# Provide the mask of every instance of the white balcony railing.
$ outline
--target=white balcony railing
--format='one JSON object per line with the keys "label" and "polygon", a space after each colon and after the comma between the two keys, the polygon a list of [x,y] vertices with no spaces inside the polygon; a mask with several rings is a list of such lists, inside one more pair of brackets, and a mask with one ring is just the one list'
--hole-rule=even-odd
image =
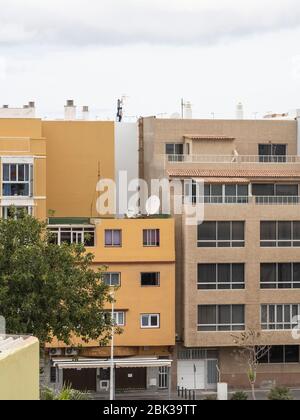
{"label": "white balcony railing", "polygon": [[188,163],[207,163],[242,164],[295,164],[300,163],[300,156],[295,156],[291,155],[287,156],[270,156],[248,155],[195,155],[165,155],[166,161],[171,164]]}
{"label": "white balcony railing", "polygon": [[300,205],[300,196],[244,196],[201,196],[193,196],[191,197],[185,197],[185,202],[196,205],[197,204],[223,205],[228,205],[232,204],[237,205],[253,204],[260,205]]}

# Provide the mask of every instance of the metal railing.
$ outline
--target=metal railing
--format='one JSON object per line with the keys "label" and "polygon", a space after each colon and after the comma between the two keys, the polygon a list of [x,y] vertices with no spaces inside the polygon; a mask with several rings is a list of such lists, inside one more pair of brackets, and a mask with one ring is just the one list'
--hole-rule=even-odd
{"label": "metal railing", "polygon": [[300,196],[244,196],[192,196],[190,197],[185,197],[185,204],[192,204],[194,205],[199,204],[222,205],[243,205],[252,203],[258,205],[300,205]]}
{"label": "metal railing", "polygon": [[242,164],[295,164],[300,163],[300,156],[288,155],[290,156],[270,156],[248,155],[199,155],[195,154],[191,155],[165,155],[166,161],[171,164],[182,163],[207,163]]}

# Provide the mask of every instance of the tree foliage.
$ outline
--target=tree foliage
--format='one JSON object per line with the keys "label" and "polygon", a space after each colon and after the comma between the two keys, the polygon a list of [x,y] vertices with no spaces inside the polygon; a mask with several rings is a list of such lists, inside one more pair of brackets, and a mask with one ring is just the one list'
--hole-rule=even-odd
{"label": "tree foliage", "polygon": [[54,244],[49,235],[46,224],[30,216],[24,214],[17,220],[12,211],[12,217],[6,220],[0,219],[0,315],[5,316],[7,332],[11,334],[32,334],[39,338],[42,345],[50,341],[54,336],[68,345],[72,345],[72,337],[80,337],[85,341],[101,339],[104,345],[110,337],[111,331],[111,319],[105,315],[104,309],[105,303],[111,301],[109,289],[102,281],[103,269],[94,270],[92,266],[94,257],[92,253],[87,253],[83,245]]}

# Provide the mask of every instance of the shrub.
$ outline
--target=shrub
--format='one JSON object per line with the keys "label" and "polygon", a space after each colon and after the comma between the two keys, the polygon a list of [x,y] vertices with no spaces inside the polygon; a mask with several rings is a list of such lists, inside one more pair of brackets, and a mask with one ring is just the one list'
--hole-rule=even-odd
{"label": "shrub", "polygon": [[89,400],[90,398],[88,393],[82,392],[75,390],[68,386],[64,386],[62,390],[60,392],[56,392],[49,388],[46,388],[42,390],[41,395],[41,400],[61,400],[59,401],[68,400]]}
{"label": "shrub", "polygon": [[211,401],[216,401],[217,400],[217,396],[215,395],[209,395],[205,397],[204,400]]}
{"label": "shrub", "polygon": [[268,400],[293,400],[293,397],[289,389],[284,387],[274,387],[270,392],[268,396]]}
{"label": "shrub", "polygon": [[233,394],[231,398],[232,401],[237,400],[241,400],[243,401],[248,400],[248,395],[244,392],[237,392]]}

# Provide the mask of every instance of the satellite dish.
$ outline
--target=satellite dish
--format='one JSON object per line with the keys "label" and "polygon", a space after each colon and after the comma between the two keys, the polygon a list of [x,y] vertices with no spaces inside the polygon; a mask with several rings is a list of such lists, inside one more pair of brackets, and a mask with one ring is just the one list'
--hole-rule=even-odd
{"label": "satellite dish", "polygon": [[136,208],[129,208],[127,211],[126,215],[128,219],[136,218],[138,215],[135,209]]}
{"label": "satellite dish", "polygon": [[161,203],[159,197],[155,196],[152,196],[148,198],[148,199],[145,206],[147,214],[148,215],[154,215],[158,213],[160,209],[160,205]]}

